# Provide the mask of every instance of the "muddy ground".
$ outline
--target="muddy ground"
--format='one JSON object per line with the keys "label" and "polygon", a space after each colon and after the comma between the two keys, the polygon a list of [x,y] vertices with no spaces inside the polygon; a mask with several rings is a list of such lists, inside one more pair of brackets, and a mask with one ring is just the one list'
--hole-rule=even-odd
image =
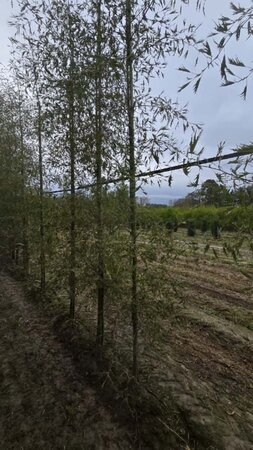
{"label": "muddy ground", "polygon": [[[238,265],[198,254],[179,256],[164,268],[169,273],[167,283],[177,283],[180,294],[180,304],[175,303],[174,309],[160,317],[157,313],[155,319],[159,338],[154,341],[143,335],[144,326],[141,330],[140,381],[160,408],[147,408],[148,397],[143,410],[138,410],[140,431],[139,448],[160,450],[253,450],[253,301],[252,292],[253,268],[251,264]],[[120,420],[112,403],[103,401],[90,381],[76,367],[71,350],[61,343],[61,339],[44,313],[36,304],[25,300],[21,285],[2,272],[0,276],[0,363],[0,449],[129,449],[137,447],[132,427]],[[123,362],[126,368],[128,355],[131,363],[131,323],[119,321],[119,331],[115,349],[124,358]],[[106,312],[106,328],[109,336],[112,326],[113,310]],[[159,272],[162,264],[157,257],[157,262],[152,262],[151,273]],[[86,303],[85,309],[80,308],[78,312],[79,318],[84,314],[86,323],[88,311]],[[169,437],[165,440],[161,430]]]}
{"label": "muddy ground", "polygon": [[67,449],[72,450],[87,449],[124,449],[128,450],[133,448],[129,430],[118,424],[111,408],[101,404],[95,390],[91,388],[85,379],[77,373],[71,357],[56,338],[48,321],[33,305],[25,300],[20,284],[2,272],[0,278],[0,446],[1,450],[34,450],[41,449],[45,450]]}
{"label": "muddy ground", "polygon": [[206,449],[241,450],[253,450],[253,325],[252,266],[248,265],[246,273],[245,265],[242,273],[239,265],[226,264],[203,255],[199,256],[179,257],[169,269],[174,281],[178,281],[184,301],[181,310],[173,320],[163,319],[161,338],[155,350],[157,362],[154,366],[154,383],[160,384],[164,396],[169,394],[185,418],[188,427]]}

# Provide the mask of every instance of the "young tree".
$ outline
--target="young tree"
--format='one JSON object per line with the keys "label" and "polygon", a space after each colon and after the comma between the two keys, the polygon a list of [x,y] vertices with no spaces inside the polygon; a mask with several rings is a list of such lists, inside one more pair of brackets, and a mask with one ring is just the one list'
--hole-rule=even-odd
{"label": "young tree", "polygon": [[[83,65],[79,66],[83,53],[80,49],[84,43],[83,32],[83,21],[81,15],[82,7],[77,3],[70,1],[66,3],[60,0],[52,3],[45,0],[38,2],[21,2],[21,11],[16,20],[16,26],[22,29],[24,41],[27,45],[25,49],[32,60],[33,67],[40,68],[40,84],[42,88],[40,99],[35,77],[35,92],[38,108],[38,131],[40,171],[41,214],[42,210],[43,181],[41,143],[41,100],[44,105],[44,127],[47,131],[47,139],[53,141],[53,145],[50,149],[49,163],[55,167],[60,163],[54,174],[59,175],[59,168],[68,169],[63,177],[57,177],[58,181],[66,182],[70,185],[69,218],[69,281],[70,317],[74,318],[75,313],[76,293],[76,192],[78,165],[78,154],[80,157],[80,144],[84,136],[78,136],[79,130],[79,123],[81,115],[79,97],[84,82],[79,80],[82,73]],[[43,253],[41,252],[41,270],[45,273]],[[41,225],[41,249],[43,249],[43,229]],[[41,274],[42,284],[44,278]]]}
{"label": "young tree", "polygon": [[197,128],[188,122],[186,116],[186,111],[165,97],[164,94],[154,95],[151,86],[151,80],[154,73],[158,77],[163,75],[163,70],[166,66],[166,56],[176,54],[181,55],[187,52],[186,47],[195,43],[193,26],[183,23],[181,28],[173,25],[175,19],[180,19],[180,11],[175,10],[176,2],[172,1],[166,4],[160,0],[145,1],[125,0],[124,5],[125,29],[124,36],[126,79],[126,98],[128,133],[128,145],[127,154],[129,181],[129,203],[131,277],[132,281],[131,296],[133,339],[133,378],[138,379],[138,361],[139,307],[137,283],[137,240],[136,217],[136,192],[138,188],[136,181],[136,171],[142,164],[146,166],[153,162],[159,164],[163,156],[171,160],[179,158],[182,154],[171,132],[171,127],[181,122],[184,130],[191,127],[194,132],[194,138],[191,139],[190,151],[193,155],[198,141]]}
{"label": "young tree", "polygon": [[18,81],[10,80],[1,80],[1,109],[0,113],[1,131],[0,149],[1,167],[1,190],[3,194],[1,204],[2,213],[6,218],[2,217],[3,222],[2,231],[9,243],[11,252],[14,256],[16,244],[22,245],[23,261],[23,273],[26,278],[29,274],[29,253],[28,190],[32,179],[33,163],[31,155],[31,148],[27,136],[31,117],[30,116],[29,106],[26,102]]}
{"label": "young tree", "polygon": [[[133,375],[138,378],[138,340],[139,324],[136,211],[136,194],[138,187],[136,173],[144,166],[159,165],[163,158],[172,161],[186,156],[190,153],[192,158],[196,152],[200,128],[188,122],[185,109],[166,97],[163,93],[154,94],[152,90],[152,76],[162,77],[168,55],[186,55],[188,46],[195,45],[195,28],[180,20],[180,10],[175,7],[180,2],[171,1],[165,4],[163,0],[118,0],[113,4],[108,0],[97,0],[93,2],[55,1],[42,0],[38,2],[21,0],[21,11],[18,22],[28,36],[27,42],[36,48],[36,58],[40,58],[40,78],[44,93],[40,98],[43,105],[43,124],[47,131],[47,139],[53,141],[49,162],[59,176],[58,183],[70,189],[69,232],[69,276],[70,316],[74,316],[75,307],[77,262],[76,251],[76,187],[86,176],[96,183],[95,194],[96,205],[97,293],[97,343],[102,346],[104,338],[105,266],[102,184],[113,175],[129,178],[129,206],[131,301],[133,336]],[[187,149],[181,149],[172,133],[172,127],[182,124],[182,130],[191,130],[194,134]]]}
{"label": "young tree", "polygon": [[28,228],[28,216],[26,197],[26,170],[27,172],[25,153],[24,130],[24,112],[23,99],[21,94],[19,90],[18,94],[19,98],[18,107],[18,121],[19,135],[20,157],[21,183],[21,193],[22,215],[22,229],[23,251],[23,265],[24,275],[26,279],[29,274],[29,251]]}
{"label": "young tree", "polygon": [[128,119],[128,125],[129,179],[129,197],[130,201],[129,210],[130,233],[131,239],[131,260],[132,296],[131,300],[132,312],[133,340],[133,374],[136,379],[138,376],[138,307],[137,284],[137,239],[136,216],[136,164],[135,141],[135,117],[134,94],[133,41],[133,32],[132,28],[133,24],[133,6],[134,4],[132,0],[126,0],[126,13],[125,17],[126,29],[125,33],[126,39],[126,87],[127,89],[126,96]]}
{"label": "young tree", "polygon": [[95,85],[96,99],[95,103],[96,143],[96,196],[97,218],[97,235],[98,257],[98,264],[97,299],[98,303],[97,308],[97,344],[102,347],[104,339],[104,296],[105,292],[104,281],[104,259],[103,226],[102,195],[102,165],[103,163],[102,148],[102,88],[102,21],[101,0],[98,0],[96,7],[97,26],[96,27],[96,64]]}
{"label": "young tree", "polygon": [[[30,127],[30,134],[29,139],[34,142],[35,148],[36,146],[39,184],[39,218],[40,240],[40,290],[42,299],[45,295],[46,289],[46,267],[45,244],[44,202],[44,168],[43,145],[43,131],[42,108],[42,99],[43,93],[42,76],[43,70],[40,57],[40,49],[34,35],[34,24],[28,22],[25,13],[26,7],[22,11],[15,19],[12,25],[16,27],[15,37],[11,39],[14,46],[11,64],[14,71],[33,109],[33,127]],[[22,28],[22,36],[20,40],[17,39],[19,33]],[[25,6],[28,7],[29,3]]]}
{"label": "young tree", "polygon": [[0,235],[1,245],[1,255],[11,255],[14,259],[16,243],[21,242],[22,226],[19,215],[19,209],[18,205],[21,197],[22,187],[22,180],[20,168],[20,148],[18,144],[18,125],[17,118],[18,106],[16,100],[11,92],[13,87],[9,85],[6,81],[1,80],[0,95],[0,207],[1,213],[0,217],[1,229]]}

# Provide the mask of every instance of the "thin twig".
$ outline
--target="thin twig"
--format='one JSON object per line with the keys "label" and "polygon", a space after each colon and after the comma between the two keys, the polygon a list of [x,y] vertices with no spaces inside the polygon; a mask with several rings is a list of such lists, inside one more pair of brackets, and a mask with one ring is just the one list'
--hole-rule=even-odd
{"label": "thin twig", "polygon": [[167,430],[171,432],[179,438],[186,446],[186,448],[190,450],[189,446],[188,445],[187,441],[180,436],[176,431],[168,426],[164,421],[159,418],[156,419],[167,429]]}

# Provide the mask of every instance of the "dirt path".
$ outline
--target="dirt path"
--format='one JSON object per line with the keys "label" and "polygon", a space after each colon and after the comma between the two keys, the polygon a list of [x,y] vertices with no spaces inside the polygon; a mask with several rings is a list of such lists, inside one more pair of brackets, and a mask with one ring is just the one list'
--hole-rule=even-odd
{"label": "dirt path", "polygon": [[127,431],[121,428],[114,419],[111,412],[99,403],[94,390],[76,373],[71,358],[56,339],[45,318],[30,304],[24,301],[23,294],[20,285],[4,274],[0,274],[0,448],[5,450],[14,449],[34,450],[41,449],[45,450],[68,449],[84,450],[93,449],[132,449]]}

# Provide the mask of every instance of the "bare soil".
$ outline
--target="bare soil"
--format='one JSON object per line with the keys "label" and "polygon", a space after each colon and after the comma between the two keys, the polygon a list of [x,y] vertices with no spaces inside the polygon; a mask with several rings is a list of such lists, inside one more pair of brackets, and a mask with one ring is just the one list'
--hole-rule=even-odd
{"label": "bare soil", "polygon": [[[150,398],[138,401],[139,448],[162,450],[253,450],[253,272],[251,263],[243,261],[243,266],[221,260],[213,260],[209,255],[179,256],[170,263],[162,263],[158,258],[150,263],[151,272],[156,276],[161,268],[169,275],[161,282],[178,284],[179,298],[174,298],[174,311],[169,309],[162,313],[156,308],[156,297],[152,299],[152,319],[157,329],[157,338],[153,339],[146,323],[141,323],[140,338],[140,380],[145,392],[153,396],[154,401],[148,409]],[[25,301],[21,286],[3,273],[0,277],[0,359],[1,363],[0,380],[0,448],[7,449],[129,449],[134,448],[130,428],[115,415],[113,403],[103,401],[89,381],[81,375],[73,358],[73,350],[77,345],[75,340],[72,347],[63,347],[45,315],[36,306]],[[124,317],[120,302],[106,306],[106,340],[109,345],[115,340],[115,353],[122,358],[122,380],[131,366],[131,326],[127,309]],[[80,321],[86,322],[89,311],[86,298],[83,306],[78,311]],[[113,322],[117,323],[117,334],[114,328]]]}
{"label": "bare soil", "polygon": [[18,449],[31,450],[43,449],[49,450],[64,449],[68,450],[93,449],[128,449],[133,448],[128,429],[124,429],[117,421],[110,406],[102,405],[95,391],[82,376],[78,374],[73,364],[72,357],[57,340],[47,319],[37,308],[25,300],[21,285],[5,274],[1,272],[0,277],[0,431],[0,446],[2,450]]}
{"label": "bare soil", "polygon": [[253,312],[252,279],[240,272],[240,266],[226,265],[219,261],[213,262],[207,257],[198,258],[188,257],[180,258],[168,269],[172,275],[174,283],[178,281],[184,301],[184,305],[174,321],[168,318],[160,322],[161,338],[154,353],[157,363],[153,366],[154,383],[160,384],[164,396],[169,395],[184,417],[189,429],[196,438],[206,449],[231,450],[253,450]]}

